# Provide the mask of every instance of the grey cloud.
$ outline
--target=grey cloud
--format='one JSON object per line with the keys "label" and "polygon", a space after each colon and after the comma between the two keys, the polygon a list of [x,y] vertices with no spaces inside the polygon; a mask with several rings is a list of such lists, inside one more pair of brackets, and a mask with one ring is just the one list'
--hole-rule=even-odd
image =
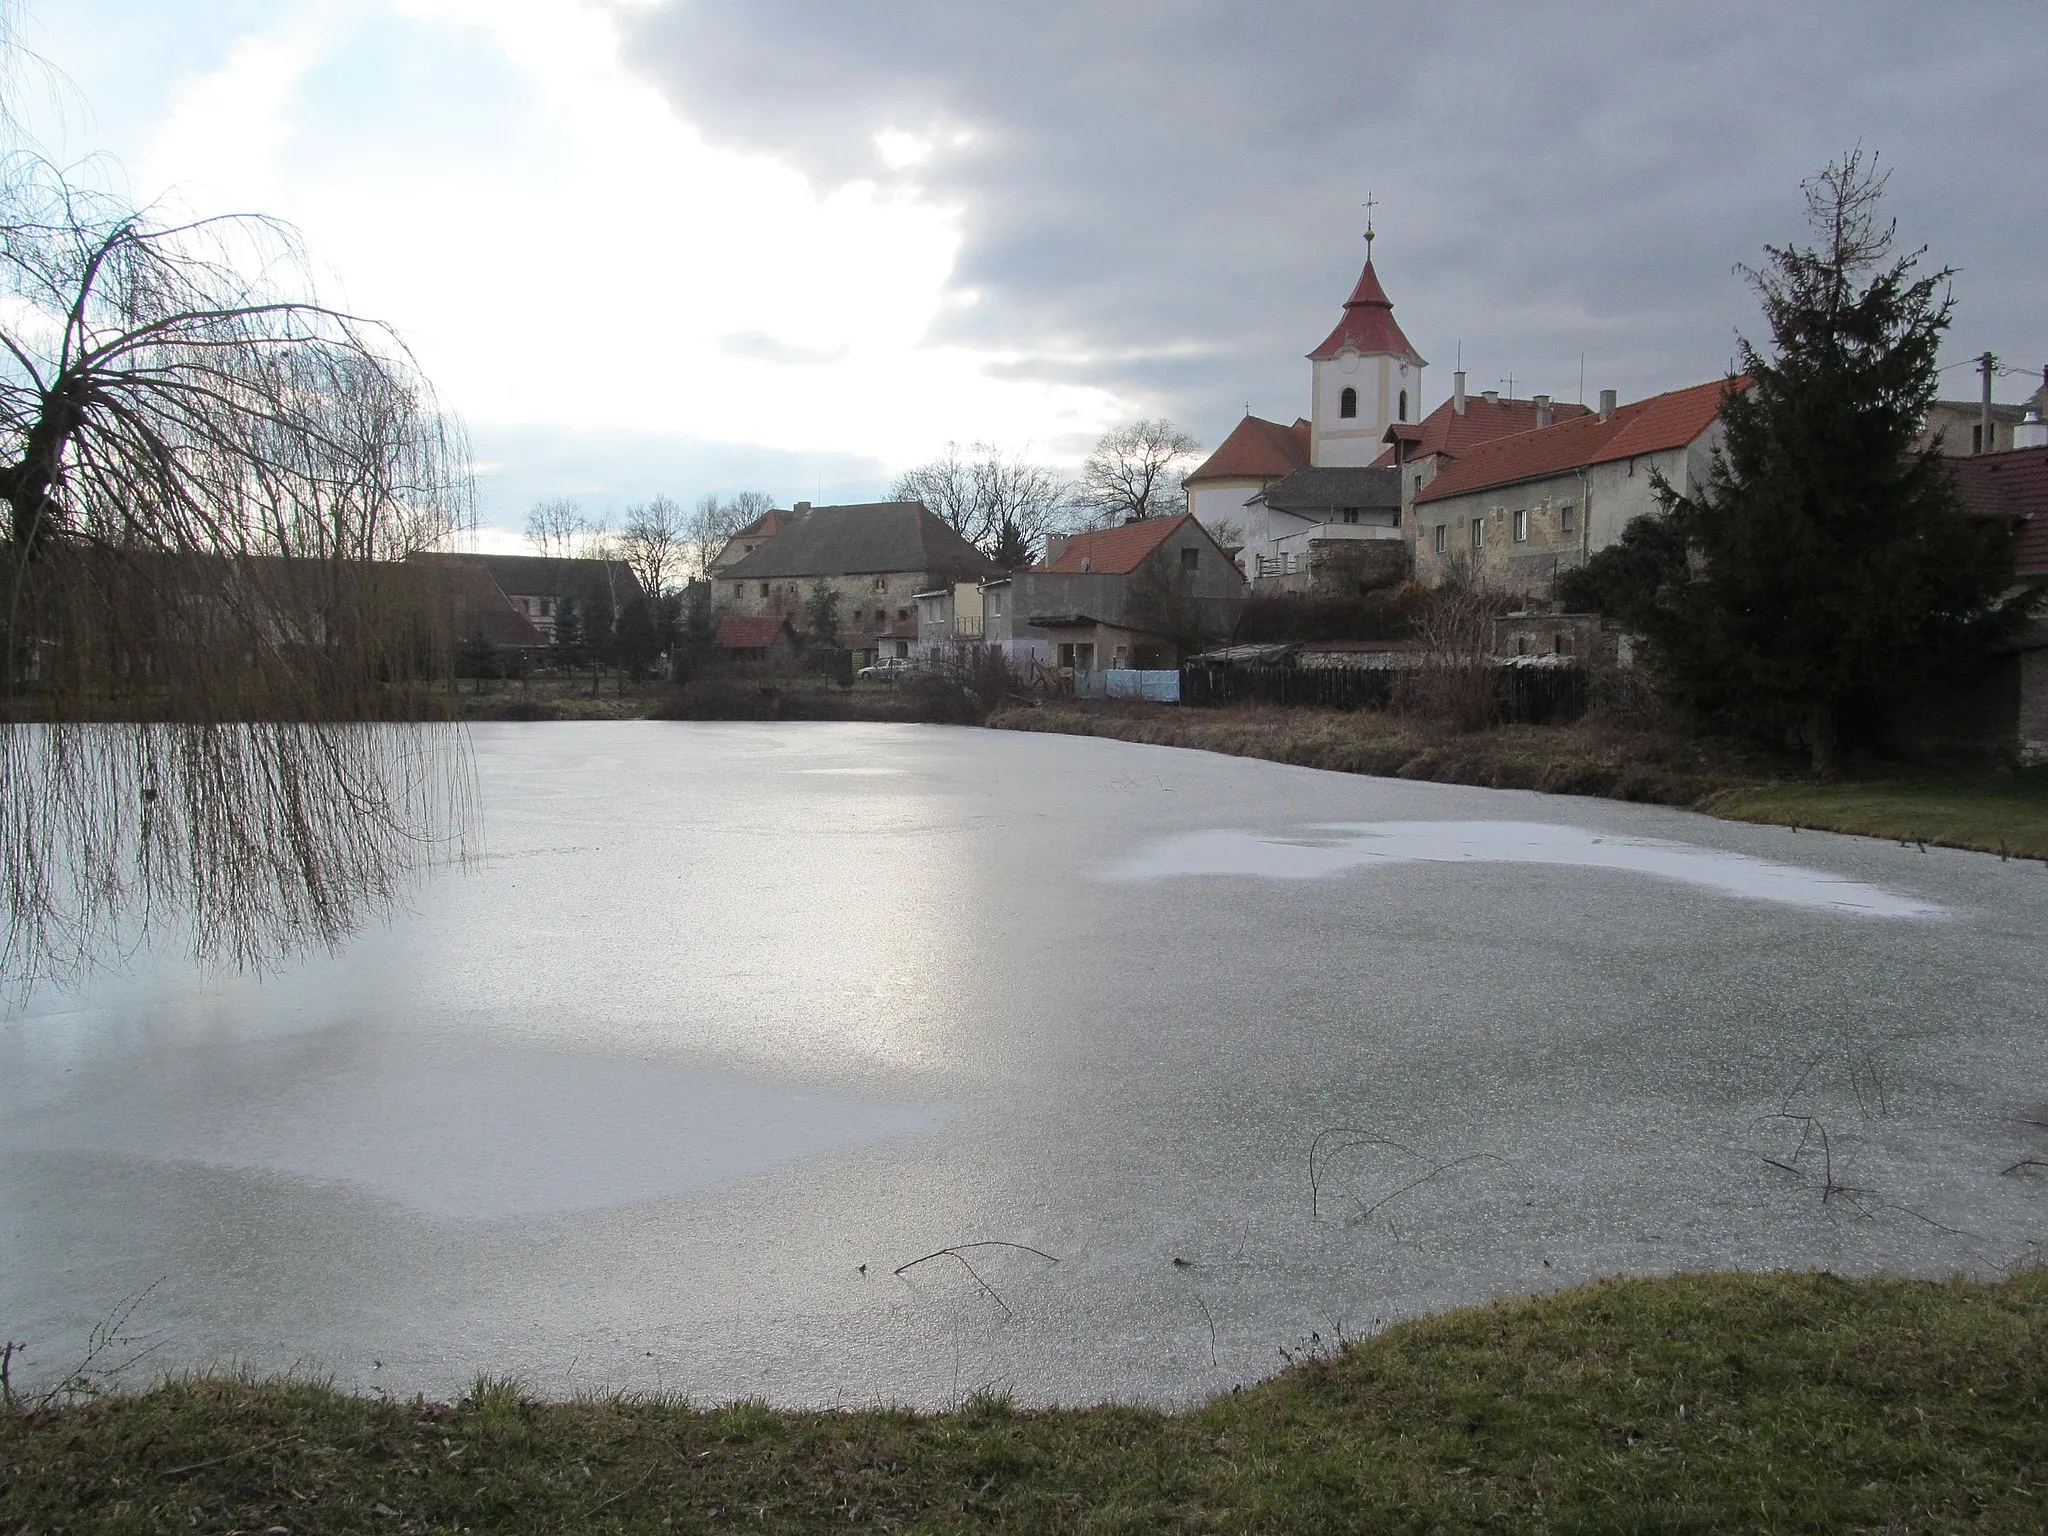
{"label": "grey cloud", "polygon": [[880,461],[850,454],[787,451],[753,445],[713,441],[681,433],[473,424],[469,430],[479,466],[480,519],[487,524],[517,531],[533,501],[552,496],[576,497],[593,511],[611,513],[660,493],[688,502],[707,492],[724,496],[748,489],[766,490],[785,505],[800,498],[822,503],[875,500],[891,481],[890,472]]}
{"label": "grey cloud", "polygon": [[1894,166],[1893,203],[1905,240],[1960,268],[1955,357],[1989,346],[2022,365],[2048,361],[2048,317],[2037,303],[2038,200],[2048,149],[2034,122],[2048,42],[2029,4],[1988,4],[1948,13],[1882,0],[1797,7],[1743,0],[1712,7],[1303,5],[1255,9],[1218,0],[1112,0],[985,6],[946,0],[678,0],[631,22],[631,57],[714,139],[776,151],[824,183],[891,176],[872,145],[877,130],[972,132],[902,177],[963,210],[965,242],[955,280],[982,301],[948,310],[942,339],[1014,348],[1037,377],[1073,377],[1072,355],[1101,354],[1092,378],[1197,425],[1213,441],[1244,404],[1285,418],[1303,403],[1306,353],[1328,329],[1360,263],[1361,198],[1379,196],[1379,269],[1441,396],[1460,345],[1476,389],[1512,372],[1518,387],[1576,394],[1582,352],[1587,386],[1640,394],[1712,377],[1756,318],[1734,264],[1800,232],[1798,182],[1859,140]]}

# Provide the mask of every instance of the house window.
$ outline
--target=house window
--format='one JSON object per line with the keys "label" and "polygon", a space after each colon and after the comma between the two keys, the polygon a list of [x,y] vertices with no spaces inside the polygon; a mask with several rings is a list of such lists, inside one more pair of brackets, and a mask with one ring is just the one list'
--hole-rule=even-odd
{"label": "house window", "polygon": [[1414,478],[1412,495],[1418,498],[1423,487],[1423,477],[1418,473]]}
{"label": "house window", "polygon": [[761,598],[765,599],[770,596],[770,583],[764,582],[759,584],[759,594]]}
{"label": "house window", "polygon": [[1447,553],[1448,525],[1435,525],[1434,534],[1434,551],[1438,554]]}
{"label": "house window", "polygon": [[1198,547],[1184,547],[1179,552],[1179,561],[1180,567],[1183,571],[1192,572],[1199,569],[1200,551]]}
{"label": "house window", "polygon": [[885,594],[888,590],[888,584],[886,576],[877,576],[873,582],[871,590],[878,594]]}
{"label": "house window", "polygon": [[910,616],[909,609],[898,609],[898,621],[907,621]]}
{"label": "house window", "polygon": [[1483,549],[1484,543],[1485,520],[1481,518],[1473,518],[1470,524],[1470,545],[1475,551]]}
{"label": "house window", "polygon": [[1983,452],[1983,432],[1982,423],[1971,426],[1971,450],[1973,454]]}
{"label": "house window", "polygon": [[1559,506],[1559,522],[1560,530],[1565,533],[1572,533],[1575,529],[1576,515],[1576,502],[1565,502]]}
{"label": "house window", "polygon": [[736,581],[733,585],[733,597],[738,598],[743,597],[744,591],[744,584]]}
{"label": "house window", "polygon": [[1513,514],[1513,538],[1515,542],[1526,542],[1528,535],[1528,513],[1526,509],[1517,509]]}
{"label": "house window", "polygon": [[1408,420],[1408,393],[1405,389],[1399,392],[1398,401],[1398,420],[1404,422]]}
{"label": "house window", "polygon": [[1339,403],[1339,413],[1342,418],[1355,418],[1357,414],[1357,393],[1355,389],[1347,386],[1341,391]]}
{"label": "house window", "polygon": [[1360,509],[1356,507],[1346,507],[1341,509],[1341,519],[1343,523],[1354,525],[1358,523]]}

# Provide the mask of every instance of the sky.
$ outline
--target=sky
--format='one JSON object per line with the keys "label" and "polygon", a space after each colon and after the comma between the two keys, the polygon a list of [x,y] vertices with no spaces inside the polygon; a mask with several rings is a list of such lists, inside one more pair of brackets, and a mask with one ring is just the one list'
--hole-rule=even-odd
{"label": "sky", "polygon": [[950,441],[979,442],[1069,467],[1112,424],[1166,414],[1212,447],[1247,409],[1284,422],[1306,410],[1308,352],[1333,325],[1363,259],[1364,200],[1374,200],[1375,262],[1406,334],[1428,361],[1425,407],[1446,396],[1461,360],[1473,388],[1632,398],[1717,377],[1759,321],[1738,265],[1802,234],[1800,181],[1854,145],[1881,157],[1902,245],[1956,270],[1943,395],[1975,398],[1974,356],[1989,348],[2006,366],[1997,397],[2023,399],[2048,361],[2040,272],[2048,148],[2039,117],[2048,32],[2037,1],[1668,4],[1228,4],[1213,0],[240,0],[27,0],[22,34],[53,80],[30,124],[48,153],[174,212],[264,211],[299,226],[329,297],[398,328],[477,447],[481,516],[509,541],[535,498],[566,494],[612,516],[631,501],[766,489],[781,502],[867,500]]}

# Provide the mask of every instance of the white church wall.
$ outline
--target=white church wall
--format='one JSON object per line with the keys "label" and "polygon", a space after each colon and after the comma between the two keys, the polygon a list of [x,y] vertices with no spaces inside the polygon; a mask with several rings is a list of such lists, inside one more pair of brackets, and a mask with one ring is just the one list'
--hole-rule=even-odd
{"label": "white church wall", "polygon": [[[1402,359],[1384,355],[1367,356],[1346,352],[1333,359],[1312,362],[1312,393],[1313,397],[1311,461],[1315,467],[1367,467],[1384,449],[1383,437],[1390,422],[1399,418],[1400,393],[1407,391],[1408,421],[1419,420],[1423,369]],[[1342,392],[1346,387],[1357,390],[1357,415],[1352,419],[1341,415]]]}

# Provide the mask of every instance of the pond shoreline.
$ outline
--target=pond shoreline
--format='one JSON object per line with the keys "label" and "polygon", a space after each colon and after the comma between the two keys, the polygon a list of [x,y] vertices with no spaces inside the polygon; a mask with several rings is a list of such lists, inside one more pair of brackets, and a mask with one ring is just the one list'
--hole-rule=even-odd
{"label": "pond shoreline", "polygon": [[1305,1340],[1278,1375],[1176,1414],[1129,1406],[1022,1409],[986,1387],[941,1414],[885,1408],[807,1412],[624,1396],[541,1403],[514,1382],[483,1379],[458,1404],[348,1396],[309,1382],[207,1378],[0,1414],[0,1520],[8,1529],[165,1527],[474,1530],[756,1526],[799,1531],[852,1522],[875,1528],[1236,1529],[1476,1528],[1504,1520],[1579,1528],[1774,1528],[2038,1531],[2048,1508],[2040,1449],[2048,1440],[2048,1271],[2033,1268],[1998,1284],[1840,1278],[1829,1272],[1613,1280],[1411,1320],[1360,1341]]}

